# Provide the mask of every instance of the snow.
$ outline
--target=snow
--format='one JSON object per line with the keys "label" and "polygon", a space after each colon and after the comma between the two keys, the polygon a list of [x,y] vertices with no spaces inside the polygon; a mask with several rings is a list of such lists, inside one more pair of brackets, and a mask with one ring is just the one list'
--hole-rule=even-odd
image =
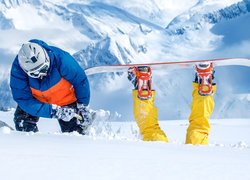
{"label": "snow", "polygon": [[[0,49],[4,49],[13,54],[17,53],[19,49],[21,44],[33,38],[43,39],[49,42],[53,45],[57,45],[60,44],[61,48],[66,49],[69,53],[74,53],[82,43],[82,41],[87,41],[90,39],[79,32],[74,28],[72,24],[66,22],[60,17],[54,13],[41,9],[34,8],[34,6],[30,4],[23,4],[20,6],[15,7],[17,8],[12,8],[8,10],[4,11],[5,17],[11,20],[15,27],[15,29],[11,29],[7,31],[5,30],[0,30],[1,35],[0,39],[3,43],[0,45]],[[51,39],[52,41],[48,40]]]}
{"label": "snow", "polygon": [[[0,169],[1,179],[6,179],[10,180],[19,179],[58,179],[62,180],[71,179],[89,179],[93,180],[102,179],[106,180],[125,179],[146,179],[194,179],[201,178],[205,180],[213,179],[216,180],[224,179],[231,180],[235,179],[248,180],[250,177],[249,173],[250,167],[249,156],[250,158],[250,139],[249,135],[250,127],[250,121],[247,119],[215,119],[211,120],[211,132],[209,145],[205,146],[201,146],[185,145],[185,136],[188,120],[160,121],[161,126],[167,134],[170,141],[169,143],[157,142],[143,142],[138,134],[138,129],[133,120],[125,122],[119,122],[109,119],[110,114],[100,109],[99,114],[99,122],[103,120],[106,122],[93,125],[89,135],[83,136],[76,133],[60,133],[58,123],[53,119],[40,119],[39,123],[40,133],[35,133],[12,132],[7,128],[0,128]],[[13,111],[9,112],[0,112],[0,119],[5,121],[12,125]],[[97,130],[102,128],[102,132]]]}
{"label": "snow", "polygon": [[[216,67],[215,81],[217,85],[217,92],[215,96],[215,110],[212,115],[210,141],[209,146],[201,146],[185,145],[185,136],[188,123],[187,119],[190,112],[191,92],[191,83],[194,77],[193,69],[189,69],[174,71],[153,71],[153,87],[156,91],[156,104],[159,111],[160,125],[167,134],[170,143],[154,142],[142,142],[137,127],[133,119],[132,110],[131,84],[127,79],[126,74],[102,74],[89,78],[91,85],[91,107],[98,111],[98,119],[85,137],[76,133],[66,134],[60,133],[57,121],[53,119],[40,119],[39,124],[40,133],[24,133],[12,131],[8,127],[0,128],[0,179],[92,179],[122,179],[157,179],[219,179],[232,180],[236,179],[249,180],[250,164],[250,119],[250,94],[249,68],[240,66]],[[87,67],[95,65],[136,63],[229,57],[249,57],[250,40],[249,21],[249,0],[227,0],[223,1],[211,0],[192,0],[188,1],[176,0],[129,0],[125,1],[109,0],[48,0],[44,1],[34,0],[5,0],[0,3],[0,107],[15,107],[9,88],[9,72],[11,64],[22,43],[34,38],[38,38],[72,53],[83,67]],[[0,112],[0,120],[4,121],[13,126],[12,122],[14,110],[6,112]]]}

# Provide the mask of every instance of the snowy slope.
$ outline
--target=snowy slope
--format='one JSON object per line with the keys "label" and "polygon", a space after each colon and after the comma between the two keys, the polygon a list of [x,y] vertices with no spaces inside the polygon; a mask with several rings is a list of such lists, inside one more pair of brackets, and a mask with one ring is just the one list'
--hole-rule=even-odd
{"label": "snowy slope", "polygon": [[183,34],[187,31],[194,30],[198,30],[202,29],[205,24],[216,24],[221,21],[235,19],[235,18],[248,13],[250,11],[249,6],[249,2],[248,0],[242,1],[237,0],[217,1],[213,0],[211,1],[200,1],[186,12],[176,17],[170,22],[166,28],[168,30],[173,32],[171,33]]}
{"label": "snowy slope", "polygon": [[[98,117],[87,136],[81,136],[77,134],[61,134],[56,119],[40,119],[38,126],[40,130],[38,134],[14,132],[6,128],[0,128],[0,179],[44,179],[99,179],[115,180],[119,179],[149,179],[200,179],[209,180],[234,179],[249,180],[250,162],[250,141],[249,134],[250,128],[249,113],[250,103],[250,82],[249,78],[250,68],[235,66],[227,68],[216,68],[216,79],[218,90],[215,96],[215,109],[211,122],[210,142],[208,146],[199,146],[185,145],[185,134],[188,123],[189,107],[191,100],[191,83],[193,79],[193,69],[188,69],[168,72],[164,71],[153,72],[153,87],[157,90],[156,104],[159,110],[160,124],[171,142],[167,143],[141,141],[137,126],[133,120],[132,113],[131,85],[126,78],[126,74],[103,74],[90,77],[92,95],[91,102],[91,107],[98,110]],[[0,109],[6,110],[10,106],[15,107],[8,84],[10,65],[22,43],[33,38],[40,38],[53,45],[58,46],[72,53],[82,66],[86,67],[104,64],[118,64],[163,61],[177,61],[187,59],[200,59],[226,57],[250,57],[249,0],[227,0],[223,1],[211,0],[193,0],[189,1],[175,0],[129,0],[125,1],[109,0],[0,0]],[[6,112],[0,112],[0,119],[12,125],[14,109]]]}
{"label": "snowy slope", "polygon": [[[14,106],[8,86],[8,72],[11,63],[21,44],[26,41],[33,38],[40,38],[53,45],[58,46],[72,53],[83,67],[95,66],[102,64],[119,64],[162,61],[176,61],[188,59],[200,59],[226,57],[249,57],[250,37],[249,30],[249,0],[240,1],[236,0],[216,1],[194,0],[186,2],[178,1],[149,0],[145,2],[141,0],[117,1],[113,0],[93,1],[48,0],[44,1],[36,0],[0,0],[0,7],[1,11],[0,16],[0,53],[1,61],[0,70],[2,74],[0,82],[0,94],[5,98],[0,101],[0,107]],[[193,71],[189,69],[184,71],[166,72],[154,72],[153,86],[157,91],[156,103],[159,108],[160,119],[187,119],[189,112],[189,106],[191,99],[191,82],[193,78]],[[216,70],[216,80],[218,84],[218,94],[215,98],[217,106],[213,118],[235,118],[239,117],[246,118],[250,117],[249,108],[250,104],[248,98],[250,81],[246,77],[250,70],[240,67],[231,67],[233,68]],[[96,109],[103,108],[122,115],[121,120],[133,120],[132,113],[131,86],[127,80],[125,74],[103,74],[90,77],[92,91],[91,106]],[[234,77],[230,76],[230,71],[234,71]],[[174,33],[184,29],[184,33]],[[244,79],[244,81],[237,80]]]}
{"label": "snowy slope", "polygon": [[[211,121],[211,129],[210,144],[207,146],[202,146],[184,145],[185,139],[185,134],[188,122],[184,120],[159,122],[169,137],[170,143],[152,142],[144,142],[139,139],[138,130],[134,122],[116,122],[109,120],[107,112],[101,111],[100,116],[104,121],[102,124],[96,125],[91,129],[91,133],[87,136],[83,136],[76,134],[63,134],[59,133],[59,128],[56,120],[46,119],[41,119],[39,123],[40,133],[28,133],[12,132],[7,128],[0,128],[0,169],[1,179],[9,179],[7,180],[21,179],[30,180],[35,178],[39,180],[50,179],[84,179],[97,180],[102,179],[107,180],[128,179],[133,180],[140,179],[149,180],[154,179],[158,180],[167,179],[189,179],[220,180],[222,179],[233,180],[237,179],[246,180],[250,179],[249,171],[250,167],[249,157],[250,155],[250,140],[249,136],[250,126],[249,120],[239,119],[215,119]],[[0,112],[0,119],[12,124],[13,111],[5,113]]]}

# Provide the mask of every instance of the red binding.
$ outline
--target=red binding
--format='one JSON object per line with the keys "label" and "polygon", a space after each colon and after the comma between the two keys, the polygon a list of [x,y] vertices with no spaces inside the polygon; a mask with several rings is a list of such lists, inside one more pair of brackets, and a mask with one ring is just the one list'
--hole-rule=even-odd
{"label": "red binding", "polygon": [[211,94],[212,92],[212,79],[213,69],[213,65],[211,62],[208,67],[204,68],[202,68],[197,65],[195,66],[197,74],[198,80],[198,89],[200,94],[206,96]]}
{"label": "red binding", "polygon": [[152,97],[152,72],[150,67],[148,66],[136,66],[138,67],[134,67],[134,72],[137,78],[138,86],[138,97],[141,99],[146,100]]}

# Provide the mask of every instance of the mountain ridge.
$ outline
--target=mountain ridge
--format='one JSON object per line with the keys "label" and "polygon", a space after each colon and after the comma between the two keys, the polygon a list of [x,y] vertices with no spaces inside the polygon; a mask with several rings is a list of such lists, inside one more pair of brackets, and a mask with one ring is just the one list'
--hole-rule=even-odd
{"label": "mountain ridge", "polygon": [[[145,9],[140,12],[133,12],[136,6],[129,7],[129,2],[123,2],[120,4],[114,1],[105,2],[97,1],[62,1],[16,0],[2,0],[0,3],[0,30],[4,36],[0,37],[1,42],[3,42],[0,46],[0,55],[11,62],[20,46],[25,41],[34,38],[39,38],[51,44],[70,51],[78,62],[84,68],[101,65],[171,61],[176,61],[188,59],[208,59],[212,56],[220,57],[218,51],[225,46],[223,41],[225,30],[220,28],[218,34],[214,33],[212,28],[217,26],[216,33],[219,26],[226,22],[229,29],[231,21],[237,22],[239,18],[249,15],[249,0],[239,1],[231,0],[224,4],[215,4],[215,1],[197,1],[191,8],[183,9],[182,13],[172,20],[166,28],[163,24],[159,25],[159,21],[152,18],[141,18],[150,16],[150,14],[143,14]],[[161,77],[155,71],[154,80],[154,87],[157,91],[158,97],[162,102],[157,101],[159,108],[167,109],[166,113],[160,112],[160,118],[165,117],[172,119],[186,118],[189,112],[188,109],[191,99],[190,95],[191,93],[192,71],[187,71],[182,74],[179,72],[172,73],[164,72]],[[113,111],[126,112],[132,107],[131,102],[126,102],[130,97],[128,89],[133,88],[128,83],[124,74],[102,74],[90,78],[92,86],[93,98],[92,104],[94,108],[104,107]],[[248,98],[234,96],[230,97],[224,97],[222,92],[228,92],[225,86],[219,86],[219,92],[220,96],[215,97],[220,107],[215,110],[214,117],[220,117],[225,115],[230,112],[236,112],[236,106],[226,106],[233,101],[238,103],[245,117],[250,117],[250,113],[246,113],[248,107],[250,107]],[[6,77],[10,76],[6,74],[0,82],[0,94],[10,99],[4,99],[0,102],[0,106],[5,107],[14,107],[15,103],[11,99],[11,93],[9,88],[6,89]],[[157,13],[164,13],[159,9],[156,2],[150,1],[144,8],[152,3],[150,11],[157,16]],[[226,77],[227,72],[223,71],[220,75],[216,76],[217,82],[223,82],[223,78]],[[240,57],[247,53],[247,49],[241,49],[234,54]],[[241,94],[247,92],[248,88],[244,85],[239,91]],[[102,100],[99,94],[105,94],[111,103],[107,103],[107,99]],[[120,105],[115,98],[119,98],[124,97],[118,101],[125,101],[127,105]],[[183,84],[187,87],[187,91],[181,91]],[[220,54],[231,58],[230,53]],[[242,43],[234,39],[234,44]],[[248,47],[248,42],[246,38],[245,46]],[[179,94],[173,97],[172,94],[179,92]],[[98,91],[102,87],[105,92]],[[203,9],[208,7],[209,4],[209,11]],[[25,19],[26,21],[20,22],[20,19]],[[165,18],[165,13],[161,15]],[[29,22],[34,22],[34,24],[29,24]],[[172,106],[176,109],[171,110]],[[181,18],[185,16],[190,18]],[[235,23],[236,26],[241,24]],[[239,97],[242,101],[238,101]]]}

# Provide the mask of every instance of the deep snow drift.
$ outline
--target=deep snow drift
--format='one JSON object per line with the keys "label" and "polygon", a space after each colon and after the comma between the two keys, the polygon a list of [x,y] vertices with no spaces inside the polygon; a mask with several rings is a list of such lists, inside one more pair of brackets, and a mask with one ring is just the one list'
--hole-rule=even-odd
{"label": "deep snow drift", "polygon": [[[211,121],[211,127],[210,144],[207,146],[202,146],[184,145],[186,129],[188,124],[187,120],[171,121],[161,121],[160,124],[169,137],[170,143],[154,142],[144,142],[140,140],[137,127],[133,121],[123,122],[113,122],[115,115],[110,119],[110,113],[103,111],[99,111],[99,116],[98,123],[92,127],[88,136],[82,136],[75,133],[69,134],[60,134],[57,121],[49,119],[41,119],[39,123],[40,132],[36,134],[32,133],[27,133],[13,132],[6,128],[0,128],[0,169],[1,179],[9,179],[7,180],[21,179],[30,180],[35,178],[40,180],[49,179],[86,179],[97,180],[102,179],[107,180],[128,179],[132,180],[141,179],[149,180],[154,179],[158,180],[167,179],[194,179],[201,178],[205,180],[220,180],[222,179],[233,180],[237,179],[246,180],[250,179],[249,170],[250,172],[250,139],[249,135],[250,127],[250,121],[242,119],[215,119]],[[13,112],[0,112],[0,119],[7,122],[12,125]]]}

